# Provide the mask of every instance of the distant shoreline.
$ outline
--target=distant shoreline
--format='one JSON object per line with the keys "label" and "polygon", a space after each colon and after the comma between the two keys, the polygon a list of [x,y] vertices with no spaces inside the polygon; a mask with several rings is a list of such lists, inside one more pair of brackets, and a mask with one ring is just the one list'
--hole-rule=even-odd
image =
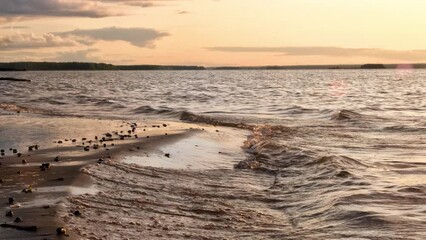
{"label": "distant shoreline", "polygon": [[7,63],[0,63],[0,72],[23,71],[93,71],[100,70],[107,71],[111,70],[132,71],[138,70],[142,71],[169,70],[177,71],[182,70],[257,70],[343,70],[366,69],[426,69],[426,63],[404,64],[368,64],[346,65],[301,65],[281,66],[277,65],[265,66],[222,66],[214,67],[196,66],[174,65],[115,65],[103,63],[71,62],[9,62]]}

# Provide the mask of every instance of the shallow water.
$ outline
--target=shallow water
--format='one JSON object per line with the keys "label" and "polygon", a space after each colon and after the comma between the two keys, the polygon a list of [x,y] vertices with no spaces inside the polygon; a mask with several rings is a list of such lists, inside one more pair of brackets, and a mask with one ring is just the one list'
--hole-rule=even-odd
{"label": "shallow water", "polygon": [[[248,192],[252,187],[254,196],[262,196],[255,200],[240,196],[244,201],[228,203],[233,206],[252,207],[269,214],[269,219],[259,218],[259,225],[263,221],[278,221],[295,236],[316,239],[348,238],[361,239],[422,239],[426,234],[426,167],[426,70],[311,70],[307,71],[239,71],[77,72],[33,72],[3,73],[7,76],[31,79],[32,83],[0,82],[0,108],[8,111],[0,111],[1,119],[18,110],[48,116],[81,116],[85,118],[122,119],[164,118],[226,126],[251,130],[252,134],[243,145],[250,158],[241,157],[238,167],[244,170],[229,173],[228,178],[218,180],[220,184],[232,184],[232,191]],[[16,137],[18,142],[21,135],[31,135],[31,126],[17,123],[16,128],[11,128],[3,121],[0,127],[0,148],[5,148],[1,139]],[[262,230],[265,237],[276,238],[290,237],[263,225]],[[246,237],[225,230],[220,232],[221,236],[242,237],[250,238],[259,233],[248,232]],[[211,170],[211,176],[204,179],[216,178],[218,174]],[[199,185],[187,186],[195,191]],[[155,184],[166,185],[168,180]],[[202,188],[206,193],[214,190]],[[98,177],[106,177],[101,172]]]}

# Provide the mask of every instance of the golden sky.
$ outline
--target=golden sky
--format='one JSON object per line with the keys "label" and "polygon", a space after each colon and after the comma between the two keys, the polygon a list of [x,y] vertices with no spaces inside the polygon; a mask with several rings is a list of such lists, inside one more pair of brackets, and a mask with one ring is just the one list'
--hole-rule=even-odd
{"label": "golden sky", "polygon": [[168,64],[213,66],[226,65],[291,65],[328,64],[426,62],[426,1],[420,0],[221,0],[0,0],[0,61],[79,61],[102,62],[117,64]]}

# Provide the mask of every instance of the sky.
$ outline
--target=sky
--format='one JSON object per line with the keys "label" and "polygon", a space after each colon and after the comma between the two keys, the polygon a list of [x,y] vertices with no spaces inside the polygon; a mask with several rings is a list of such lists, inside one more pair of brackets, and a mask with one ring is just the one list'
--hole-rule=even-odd
{"label": "sky", "polygon": [[0,0],[0,62],[23,61],[66,61],[105,62],[119,65],[140,64],[226,66],[301,65],[336,64],[389,63],[415,63],[426,62],[426,1],[420,0],[206,0]]}

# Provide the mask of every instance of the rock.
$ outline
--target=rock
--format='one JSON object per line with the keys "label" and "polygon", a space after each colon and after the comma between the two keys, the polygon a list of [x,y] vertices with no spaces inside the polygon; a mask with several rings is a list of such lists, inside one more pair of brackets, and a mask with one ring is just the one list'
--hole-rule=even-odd
{"label": "rock", "polygon": [[170,154],[168,152],[167,154],[166,152],[165,157],[170,158]]}
{"label": "rock", "polygon": [[77,210],[73,212],[73,215],[76,216],[81,216],[81,212],[78,210]]}
{"label": "rock", "polygon": [[23,221],[22,218],[18,217],[14,220],[15,223],[19,223]]}
{"label": "rock", "polygon": [[14,215],[13,210],[12,212],[11,210],[7,212],[5,216],[8,217],[13,217]]}
{"label": "rock", "polygon": [[54,161],[57,162],[59,162],[59,156],[55,157]]}
{"label": "rock", "polygon": [[87,146],[85,148],[84,146],[84,151],[89,151],[91,149],[89,148],[91,147]]}
{"label": "rock", "polygon": [[17,149],[13,149],[12,151],[14,154],[18,153]]}
{"label": "rock", "polygon": [[56,230],[57,235],[64,236],[66,235],[66,231],[65,228],[61,227],[58,227]]}
{"label": "rock", "polygon": [[27,164],[27,162],[24,158],[22,161],[22,164]]}

